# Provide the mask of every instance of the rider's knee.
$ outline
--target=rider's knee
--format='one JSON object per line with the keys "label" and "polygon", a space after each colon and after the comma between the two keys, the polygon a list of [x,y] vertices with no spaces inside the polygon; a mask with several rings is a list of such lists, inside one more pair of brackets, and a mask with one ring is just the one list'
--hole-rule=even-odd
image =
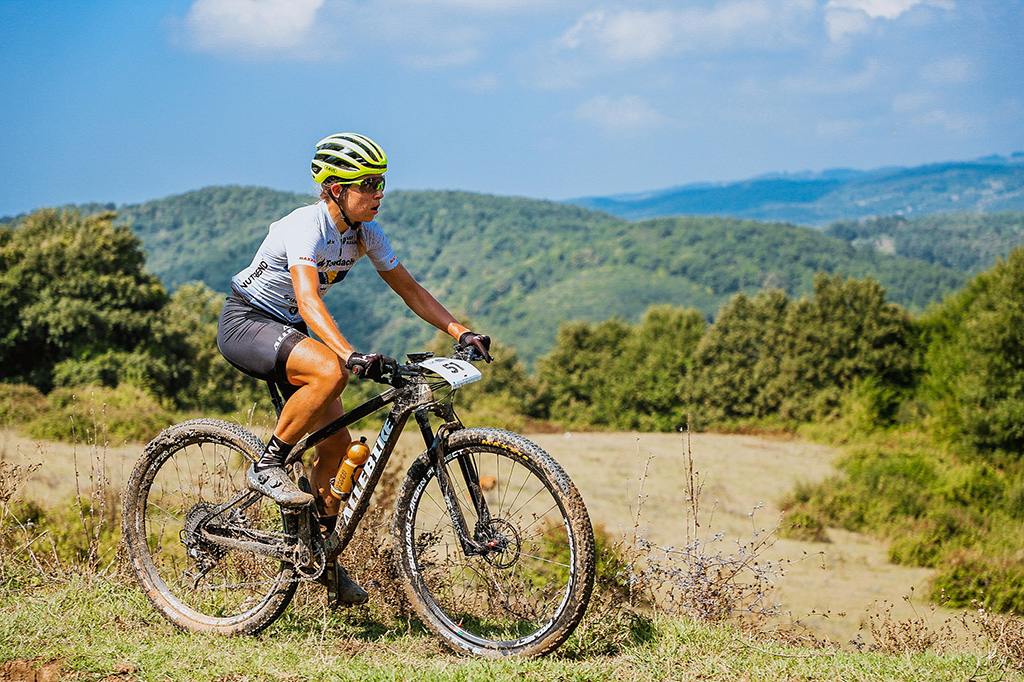
{"label": "rider's knee", "polygon": [[329,394],[335,397],[339,396],[347,385],[349,377],[349,372],[339,363],[329,363],[319,369],[318,376],[318,382],[325,394]]}

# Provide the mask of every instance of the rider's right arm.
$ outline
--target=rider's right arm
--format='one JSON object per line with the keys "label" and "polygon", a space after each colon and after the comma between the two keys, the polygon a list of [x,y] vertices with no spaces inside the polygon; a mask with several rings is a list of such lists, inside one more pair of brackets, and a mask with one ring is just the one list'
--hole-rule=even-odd
{"label": "rider's right arm", "polygon": [[298,264],[289,268],[293,282],[299,314],[310,330],[346,363],[353,352],[353,348],[341,333],[322,300],[319,293],[319,273],[315,266]]}

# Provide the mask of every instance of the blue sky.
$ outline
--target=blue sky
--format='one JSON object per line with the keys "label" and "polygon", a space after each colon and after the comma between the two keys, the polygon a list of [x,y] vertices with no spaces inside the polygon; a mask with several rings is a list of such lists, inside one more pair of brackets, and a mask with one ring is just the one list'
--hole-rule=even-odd
{"label": "blue sky", "polygon": [[1024,4],[1019,0],[234,0],[114,1],[0,0],[0,216],[69,203],[137,203],[212,185],[241,184],[312,193],[308,167],[315,141],[333,132],[360,131],[382,144],[390,156],[389,188],[461,190],[552,199],[646,191],[695,182],[737,180],[765,173],[918,164],[1024,151]]}

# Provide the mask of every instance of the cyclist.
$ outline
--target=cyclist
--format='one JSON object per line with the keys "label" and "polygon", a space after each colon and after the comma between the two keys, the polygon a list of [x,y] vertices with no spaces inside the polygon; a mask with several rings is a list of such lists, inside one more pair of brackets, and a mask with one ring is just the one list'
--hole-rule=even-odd
{"label": "cyclist", "polygon": [[[324,527],[330,532],[336,523],[340,502],[329,493],[330,482],[351,440],[346,428],[317,446],[310,476],[313,496],[297,488],[282,467],[286,458],[300,438],[344,414],[340,398],[351,372],[363,379],[380,380],[397,361],[379,353],[355,353],[321,299],[332,285],[340,283],[357,260],[366,254],[381,277],[420,318],[451,335],[463,346],[474,346],[489,363],[490,338],[462,326],[400,263],[380,226],[374,221],[383,197],[388,160],[382,148],[364,135],[343,132],[320,140],[310,168],[315,182],[320,186],[320,201],[297,209],[273,224],[250,264],[232,278],[232,288],[219,319],[217,341],[219,350],[232,365],[253,377],[276,382],[287,399],[263,456],[248,470],[248,485],[284,506],[303,506],[315,500]],[[341,601],[364,603],[367,594],[337,568]]]}

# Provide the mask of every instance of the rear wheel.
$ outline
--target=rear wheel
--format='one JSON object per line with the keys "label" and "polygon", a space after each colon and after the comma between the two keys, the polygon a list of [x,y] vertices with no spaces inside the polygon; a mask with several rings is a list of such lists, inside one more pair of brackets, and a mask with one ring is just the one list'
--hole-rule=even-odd
{"label": "rear wheel", "polygon": [[[534,656],[549,653],[565,641],[582,619],[593,586],[595,563],[593,532],[582,498],[557,462],[539,447],[518,435],[494,429],[463,429],[450,434],[445,464],[469,532],[477,544],[488,548],[483,554],[466,556],[438,484],[437,472],[425,454],[413,464],[399,493],[393,527],[395,558],[403,575],[408,599],[424,623],[457,652],[486,656]],[[458,460],[465,459],[476,473],[491,517],[481,521],[470,499],[470,492]]]}
{"label": "rear wheel", "polygon": [[[154,606],[170,621],[184,630],[225,634],[253,634],[268,626],[284,611],[296,590],[295,571],[290,564],[251,552],[226,548],[209,539],[208,535],[267,543],[284,543],[295,534],[293,516],[283,516],[277,504],[258,493],[246,492],[246,470],[262,452],[264,445],[257,437],[229,422],[203,419],[184,422],[166,429],[148,445],[135,468],[125,490],[122,537],[137,579]],[[214,514],[218,507],[233,499],[238,502]]]}

